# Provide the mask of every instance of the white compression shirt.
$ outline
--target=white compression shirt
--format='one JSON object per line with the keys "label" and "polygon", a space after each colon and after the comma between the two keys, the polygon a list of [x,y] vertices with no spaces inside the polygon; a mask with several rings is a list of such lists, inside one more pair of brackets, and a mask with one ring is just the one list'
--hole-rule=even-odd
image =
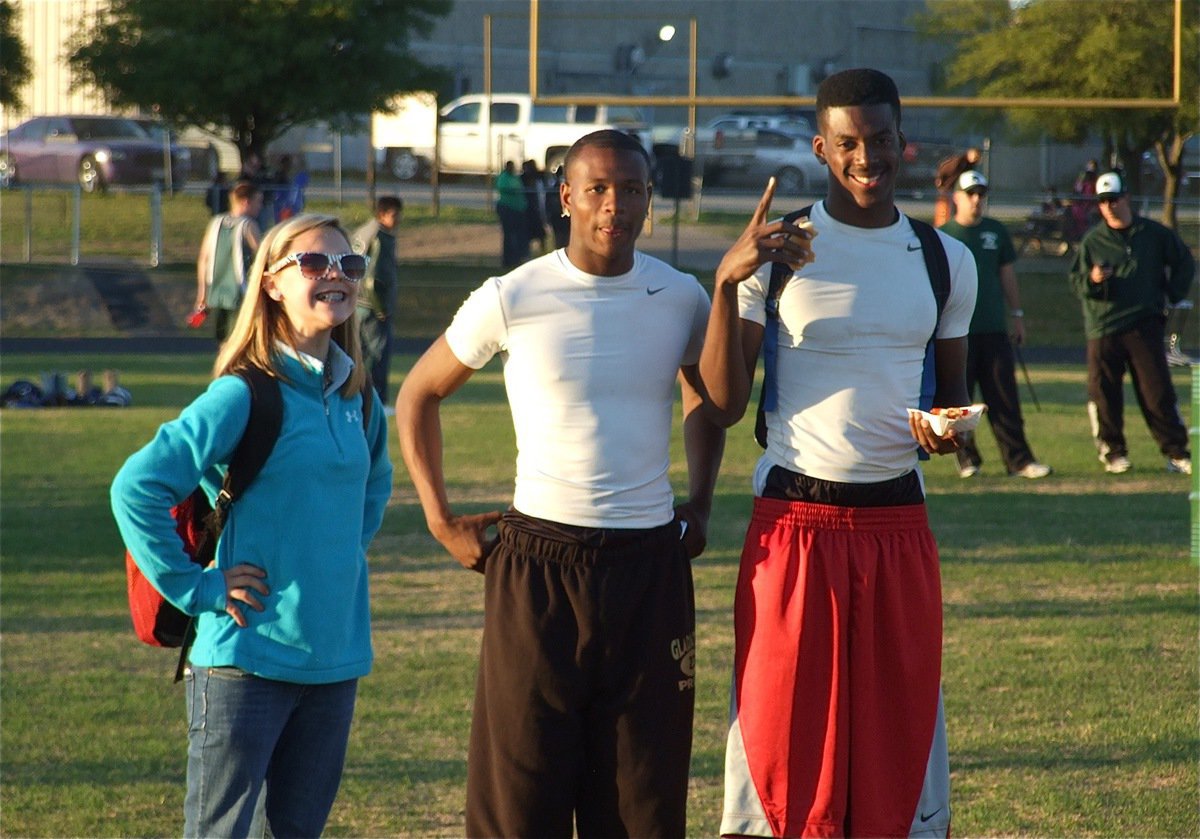
{"label": "white compression shirt", "polygon": [[620,276],[595,276],[579,271],[560,250],[524,264],[503,277],[490,278],[465,301],[445,334],[451,350],[464,365],[479,370],[497,353],[503,354],[505,383],[516,433],[518,454],[513,507],[528,515],[581,527],[642,528],[660,526],[673,518],[673,495],[668,477],[668,454],[677,371],[698,361],[711,302],[694,276],[679,272],[659,260],[637,251],[632,271]]}
{"label": "white compression shirt", "polygon": [[[832,219],[819,201],[810,213],[817,236],[813,242],[815,260],[787,282],[780,300],[780,326],[778,340],[778,410],[768,413],[768,446],[756,472],[755,487],[758,492],[770,466],[776,465],[820,479],[853,483],[871,483],[899,477],[917,466],[917,449],[908,426],[907,407],[918,407],[924,351],[936,323],[937,310],[919,240],[905,215],[886,228],[870,229],[848,226]],[[976,300],[977,276],[973,257],[963,244],[939,232],[951,268],[951,290],[938,327],[938,339],[966,336]],[[741,318],[765,325],[765,299],[770,273],[770,263],[739,287],[739,310]]]}

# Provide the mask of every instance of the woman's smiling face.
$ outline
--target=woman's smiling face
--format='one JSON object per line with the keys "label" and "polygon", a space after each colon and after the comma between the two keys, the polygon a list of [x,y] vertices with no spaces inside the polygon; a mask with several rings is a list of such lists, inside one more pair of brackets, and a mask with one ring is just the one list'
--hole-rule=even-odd
{"label": "woman's smiling face", "polygon": [[[347,280],[335,262],[323,277],[311,281],[303,276],[298,265],[293,261],[265,279],[264,285],[269,296],[280,304],[287,318],[298,349],[320,358],[325,358],[332,329],[342,324],[354,314],[357,299],[358,285]],[[343,234],[334,228],[322,227],[300,233],[287,247],[287,253],[318,252],[332,255],[349,253],[352,249]]]}

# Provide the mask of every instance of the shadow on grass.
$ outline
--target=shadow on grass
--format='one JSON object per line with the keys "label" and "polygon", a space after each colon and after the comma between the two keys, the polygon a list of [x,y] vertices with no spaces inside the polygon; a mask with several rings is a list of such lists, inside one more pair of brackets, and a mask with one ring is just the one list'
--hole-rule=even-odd
{"label": "shadow on grass", "polygon": [[1027,599],[967,604],[944,604],[944,613],[947,620],[1012,618],[1025,619],[1048,618],[1086,618],[1113,619],[1125,616],[1165,617],[1172,616],[1193,616],[1197,614],[1198,596],[1195,590],[1158,595],[1141,595],[1131,596],[1124,593],[1114,598],[1073,598]]}
{"label": "shadow on grass", "polygon": [[1191,760],[1200,750],[1200,738],[1194,737],[1151,739],[1140,738],[1127,744],[1102,743],[1092,746],[1068,745],[1058,742],[1046,745],[1044,749],[1026,748],[1017,745],[1001,750],[992,745],[988,749],[955,748],[952,759],[956,771],[971,772],[989,769],[1068,770],[1091,770],[1111,768],[1127,773],[1131,767],[1140,764],[1174,764],[1183,759]]}

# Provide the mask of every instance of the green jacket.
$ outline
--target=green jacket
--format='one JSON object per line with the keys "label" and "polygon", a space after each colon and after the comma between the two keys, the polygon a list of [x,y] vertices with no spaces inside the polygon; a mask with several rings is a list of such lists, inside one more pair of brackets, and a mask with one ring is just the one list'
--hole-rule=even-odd
{"label": "green jacket", "polygon": [[[1115,230],[1102,221],[1084,235],[1069,276],[1072,290],[1081,299],[1087,338],[1094,339],[1124,331],[1149,316],[1163,316],[1167,301],[1175,303],[1187,296],[1195,271],[1195,261],[1189,249],[1175,232],[1156,222],[1135,215],[1130,227]],[[1088,279],[1093,265],[1112,265],[1113,277],[1101,283],[1093,283]]]}

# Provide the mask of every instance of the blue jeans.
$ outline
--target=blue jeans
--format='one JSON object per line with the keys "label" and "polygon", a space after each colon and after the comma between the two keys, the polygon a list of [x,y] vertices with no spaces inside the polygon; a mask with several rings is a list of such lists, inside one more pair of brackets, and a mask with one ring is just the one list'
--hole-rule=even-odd
{"label": "blue jeans", "polygon": [[185,677],[189,738],[184,836],[189,837],[247,837],[253,828],[261,836],[261,819],[254,818],[263,797],[267,827],[274,838],[320,836],[339,787],[356,695],[357,679],[317,686],[260,679],[235,668],[216,668],[189,668]]}

